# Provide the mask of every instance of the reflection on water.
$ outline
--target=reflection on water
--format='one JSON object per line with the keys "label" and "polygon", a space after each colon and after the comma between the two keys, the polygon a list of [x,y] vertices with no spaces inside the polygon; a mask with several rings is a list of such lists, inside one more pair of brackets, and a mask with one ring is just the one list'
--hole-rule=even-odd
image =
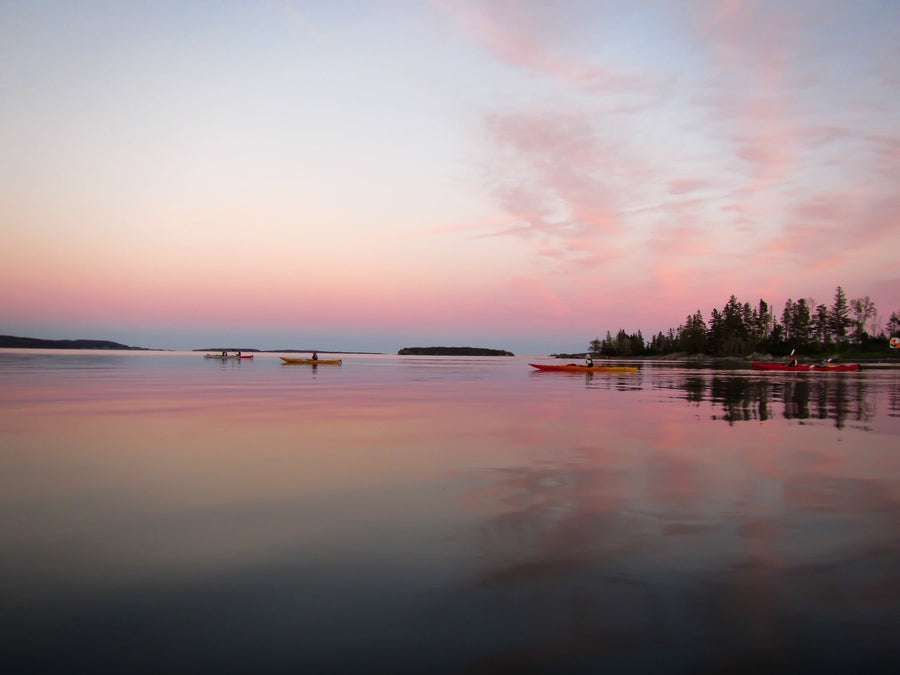
{"label": "reflection on water", "polygon": [[113,371],[125,367],[128,362],[124,353],[115,351],[100,352],[81,350],[5,350],[0,349],[0,373],[7,374],[18,372],[55,371]]}
{"label": "reflection on water", "polygon": [[897,371],[794,376],[642,364],[640,373],[533,374],[522,359],[446,359],[346,356],[342,368],[282,368],[276,354],[225,364],[193,355],[85,355],[20,359],[0,352],[0,651],[13,672],[446,672],[893,672],[900,654],[900,424]]}
{"label": "reflection on water", "polygon": [[[765,421],[775,418],[791,420],[832,420],[838,429],[849,423],[864,425],[876,414],[873,389],[883,389],[885,415],[900,416],[900,389],[896,385],[895,371],[880,371],[857,373],[794,373],[780,374],[731,369],[723,370],[678,367],[661,368],[645,363],[641,374],[625,373],[583,373],[555,374],[551,376],[584,382],[587,388],[620,391],[638,391],[650,388],[666,391],[696,407],[710,407],[710,419],[732,423],[744,421]],[[548,377],[547,373],[530,373],[533,378]]]}
{"label": "reflection on water", "polygon": [[[688,402],[694,404],[709,402],[719,405],[719,410],[710,417],[732,423],[743,421],[765,421],[778,416],[788,420],[825,419],[833,420],[836,427],[841,428],[849,422],[864,424],[875,414],[874,405],[869,396],[869,381],[857,374],[829,374],[825,376],[797,377],[778,378],[769,376],[751,377],[745,375],[693,373],[685,375],[681,382],[673,384]],[[889,405],[896,406],[896,394]]]}

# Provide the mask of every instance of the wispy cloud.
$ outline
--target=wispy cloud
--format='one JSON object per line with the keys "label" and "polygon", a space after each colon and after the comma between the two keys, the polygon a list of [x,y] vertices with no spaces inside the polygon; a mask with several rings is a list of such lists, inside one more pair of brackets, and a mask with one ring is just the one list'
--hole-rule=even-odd
{"label": "wispy cloud", "polygon": [[521,213],[527,226],[512,233],[535,236],[543,244],[550,243],[554,255],[578,261],[598,247],[599,241],[609,245],[620,227],[615,185],[621,173],[623,150],[611,139],[599,133],[587,114],[546,112],[539,113],[490,114],[486,119],[486,134],[496,153],[487,170],[486,180],[499,206],[505,211]]}
{"label": "wispy cloud", "polygon": [[461,223],[457,223],[440,227],[386,235],[391,238],[414,238],[446,234],[467,233],[473,236],[491,236],[500,231],[524,220],[523,216],[514,215]]}
{"label": "wispy cloud", "polygon": [[[485,111],[486,179],[499,209],[522,215],[524,226],[505,231],[508,235],[533,238],[535,255],[582,268],[618,261],[673,285],[733,262],[738,254],[767,260],[775,271],[796,262],[824,269],[845,262],[848,249],[865,250],[876,243],[887,244],[897,231],[884,217],[895,202],[885,190],[900,174],[900,143],[892,133],[872,134],[865,120],[848,114],[830,94],[834,82],[814,65],[826,47],[811,42],[822,21],[841,21],[827,8],[810,14],[799,5],[735,0],[723,3],[698,0],[685,12],[662,11],[670,30],[680,30],[701,64],[686,92],[673,83],[683,76],[661,64],[653,71],[598,61],[589,53],[567,50],[556,38],[557,21],[590,21],[583,4],[554,3],[552,17],[531,3],[440,3],[462,32],[504,64],[571,94],[564,107],[549,101],[516,102],[510,109]],[[876,86],[868,103],[898,113],[897,95]],[[866,179],[881,183],[881,189],[859,190]],[[822,187],[830,182],[842,188],[822,197]],[[671,136],[660,136],[657,124],[669,125]],[[633,243],[643,238],[648,244],[637,251]],[[853,157],[840,150],[853,147]],[[627,99],[628,107],[612,106]]]}
{"label": "wispy cloud", "polygon": [[640,86],[640,81],[621,71],[582,61],[552,47],[553,38],[563,41],[566,33],[570,31],[571,25],[566,25],[572,18],[570,7],[528,2],[509,2],[505,0],[488,0],[484,2],[471,2],[464,0],[439,0],[437,6],[458,25],[463,33],[494,55],[497,60],[509,66],[552,78],[565,80],[585,90],[596,90],[602,87]]}

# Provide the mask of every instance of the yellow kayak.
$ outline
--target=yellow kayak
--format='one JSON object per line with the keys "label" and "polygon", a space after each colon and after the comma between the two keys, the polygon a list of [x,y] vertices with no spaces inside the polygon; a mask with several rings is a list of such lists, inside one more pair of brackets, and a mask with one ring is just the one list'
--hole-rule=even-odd
{"label": "yellow kayak", "polygon": [[338,359],[333,359],[329,360],[323,359],[318,359],[292,358],[280,357],[285,364],[302,364],[315,366],[320,365],[342,365],[342,360]]}

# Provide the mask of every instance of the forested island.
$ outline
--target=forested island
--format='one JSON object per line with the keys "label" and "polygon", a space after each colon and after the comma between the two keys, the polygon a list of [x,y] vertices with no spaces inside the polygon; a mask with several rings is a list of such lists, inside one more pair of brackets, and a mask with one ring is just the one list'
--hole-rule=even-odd
{"label": "forested island", "polygon": [[397,355],[433,355],[460,356],[515,356],[512,352],[504,350],[468,347],[407,347],[399,350]]}
{"label": "forested island", "polygon": [[840,285],[830,306],[802,298],[795,301],[789,298],[779,318],[771,305],[762,299],[755,305],[740,302],[733,294],[721,310],[714,308],[707,322],[700,311],[687,315],[683,324],[646,340],[640,332],[629,334],[621,328],[615,336],[608,331],[603,339],[597,337],[589,343],[588,351],[595,355],[614,357],[662,356],[678,353],[697,356],[738,357],[759,353],[779,356],[788,354],[793,350],[811,356],[830,356],[837,353],[851,354],[855,357],[899,357],[898,350],[889,348],[889,338],[900,336],[900,311],[895,311],[883,325],[874,303],[868,296],[849,300]]}
{"label": "forested island", "polygon": [[78,339],[55,340],[3,335],[0,338],[0,348],[60,349],[116,350],[149,350],[142,347],[134,347],[110,341],[102,340]]}

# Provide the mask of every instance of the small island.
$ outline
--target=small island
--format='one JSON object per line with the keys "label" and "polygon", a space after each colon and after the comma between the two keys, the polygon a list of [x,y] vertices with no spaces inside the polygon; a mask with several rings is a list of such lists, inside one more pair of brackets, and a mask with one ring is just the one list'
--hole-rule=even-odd
{"label": "small island", "polygon": [[398,355],[428,355],[432,356],[436,355],[447,356],[515,356],[512,352],[504,350],[470,347],[409,347],[403,348],[398,351]]}

